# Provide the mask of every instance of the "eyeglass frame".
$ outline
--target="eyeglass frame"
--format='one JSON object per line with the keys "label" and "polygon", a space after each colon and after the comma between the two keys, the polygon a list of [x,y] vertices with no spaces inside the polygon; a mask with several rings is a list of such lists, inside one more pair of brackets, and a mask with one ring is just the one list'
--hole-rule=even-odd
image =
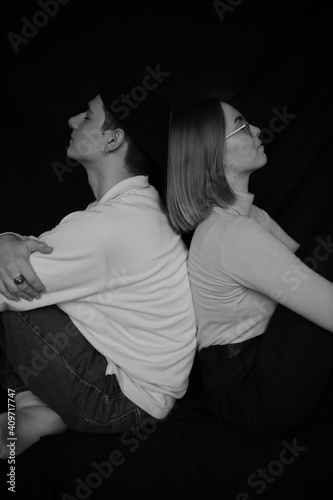
{"label": "eyeglass frame", "polygon": [[237,129],[226,136],[225,139],[227,139],[241,130],[245,128],[247,132],[248,132],[251,137],[253,137],[251,130],[250,125],[246,119],[244,117],[243,121],[243,125],[238,128]]}

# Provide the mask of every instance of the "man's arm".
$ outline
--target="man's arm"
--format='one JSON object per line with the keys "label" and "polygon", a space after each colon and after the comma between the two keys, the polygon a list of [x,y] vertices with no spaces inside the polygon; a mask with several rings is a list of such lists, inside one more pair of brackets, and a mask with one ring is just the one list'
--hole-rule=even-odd
{"label": "man's arm", "polygon": [[[54,250],[44,242],[40,242],[35,239],[20,236],[13,233],[5,233],[0,236],[0,293],[8,299],[17,301],[21,298],[31,301],[35,298],[39,298],[41,293],[45,292],[45,287],[35,272],[30,263],[30,255],[35,252],[49,254]],[[14,279],[21,275],[26,279],[22,284],[18,285],[14,284]]]}
{"label": "man's arm", "polygon": [[[93,294],[103,292],[106,282],[106,256],[103,241],[103,233],[101,239],[96,231],[91,217],[87,216],[85,212],[77,212],[64,218],[59,225],[51,230],[40,235],[39,240],[55,250],[48,254],[35,251],[30,257],[33,268],[46,288],[46,292],[42,294],[38,301],[28,301],[22,300],[16,301],[8,299],[0,293],[0,311],[8,310],[23,311],[60,303],[78,300]],[[107,238],[110,239],[110,231]]]}

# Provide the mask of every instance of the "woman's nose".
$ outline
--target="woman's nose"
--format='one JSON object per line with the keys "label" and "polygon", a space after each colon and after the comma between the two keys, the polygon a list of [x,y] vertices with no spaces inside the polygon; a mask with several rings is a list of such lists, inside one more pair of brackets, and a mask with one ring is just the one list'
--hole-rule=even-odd
{"label": "woman's nose", "polygon": [[253,137],[255,137],[259,136],[259,135],[261,131],[262,130],[258,127],[253,125],[250,125]]}

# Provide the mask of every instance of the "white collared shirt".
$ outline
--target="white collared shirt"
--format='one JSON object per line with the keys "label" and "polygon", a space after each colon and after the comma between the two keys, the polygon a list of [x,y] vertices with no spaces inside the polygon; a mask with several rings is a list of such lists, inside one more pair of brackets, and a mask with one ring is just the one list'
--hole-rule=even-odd
{"label": "white collared shirt", "polygon": [[144,176],[135,176],[120,182],[108,191],[100,200],[89,205],[85,211],[74,212],[67,216],[53,230],[43,233],[38,239],[55,248],[51,254],[32,253],[31,264],[48,291],[38,300],[17,302],[8,300],[0,294],[0,310],[8,309],[22,311],[54,304],[67,313],[80,331],[95,348],[107,358],[107,374],[116,374],[122,390],[127,397],[156,418],[164,418],[172,407],[176,398],[181,398],[187,389],[189,373],[193,362],[196,346],[194,313],[187,271],[187,250],[179,235],[175,234],[171,228],[157,192],[148,182],[148,178]]}

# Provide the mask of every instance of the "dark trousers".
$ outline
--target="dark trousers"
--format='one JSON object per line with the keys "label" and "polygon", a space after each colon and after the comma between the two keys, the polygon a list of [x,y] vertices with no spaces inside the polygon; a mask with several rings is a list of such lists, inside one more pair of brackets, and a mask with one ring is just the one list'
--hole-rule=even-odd
{"label": "dark trousers", "polygon": [[[332,379],[333,353],[333,334],[298,315],[282,305],[278,305],[264,333],[246,347],[236,356],[226,360],[208,361],[199,353],[204,391],[209,408],[218,420],[242,430],[259,433],[278,432],[292,429],[311,415],[323,398]],[[306,264],[325,278],[333,282],[333,253],[330,236],[321,236],[313,239],[300,247],[296,254]]]}

